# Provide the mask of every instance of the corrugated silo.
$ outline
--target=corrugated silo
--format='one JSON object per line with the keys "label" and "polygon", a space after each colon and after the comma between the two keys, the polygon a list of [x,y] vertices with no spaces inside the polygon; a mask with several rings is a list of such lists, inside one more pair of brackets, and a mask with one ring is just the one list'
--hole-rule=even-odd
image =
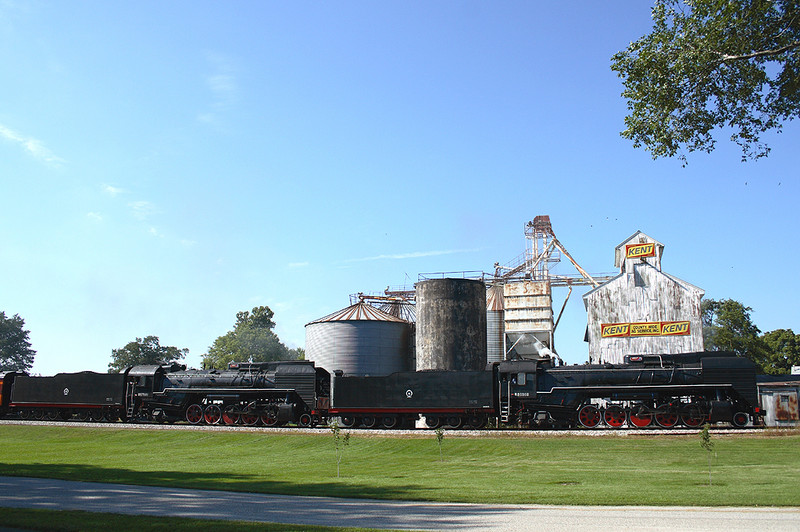
{"label": "corrugated silo", "polygon": [[481,370],[485,368],[487,357],[486,287],[482,281],[463,279],[429,279],[416,284],[417,316],[416,347],[416,370],[457,370],[464,371]]}
{"label": "corrugated silo", "polygon": [[488,288],[487,293],[487,361],[488,363],[501,361],[505,359],[505,352],[504,337],[505,333],[504,300],[503,285],[498,284]]}
{"label": "corrugated silo", "polygon": [[345,375],[387,375],[395,372],[413,370],[409,363],[409,323],[362,302],[329,315],[306,325],[306,358],[329,371],[342,370]]}

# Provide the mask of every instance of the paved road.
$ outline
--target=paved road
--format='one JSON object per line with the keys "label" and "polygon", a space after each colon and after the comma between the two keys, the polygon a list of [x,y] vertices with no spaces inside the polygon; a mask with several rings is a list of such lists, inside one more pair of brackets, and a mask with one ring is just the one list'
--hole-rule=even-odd
{"label": "paved road", "polygon": [[601,507],[435,503],[269,495],[78,482],[0,476],[0,506],[52,509],[77,509],[89,511],[202,518],[207,519],[259,521],[313,525],[327,525],[395,529],[452,530],[464,531],[501,530],[507,531],[546,530],[550,532],[566,530],[604,531],[609,530],[664,531],[684,530],[699,531],[800,531],[800,508]]}

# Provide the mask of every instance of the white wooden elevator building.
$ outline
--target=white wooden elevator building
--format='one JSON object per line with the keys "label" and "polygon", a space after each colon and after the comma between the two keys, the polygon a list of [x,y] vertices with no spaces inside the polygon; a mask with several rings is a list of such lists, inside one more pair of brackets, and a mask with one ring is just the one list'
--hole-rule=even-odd
{"label": "white wooden elevator building", "polygon": [[676,353],[699,351],[704,349],[700,306],[704,290],[662,271],[661,264],[664,245],[639,230],[615,248],[615,266],[621,271],[617,276],[582,296],[587,312],[587,326],[586,339],[589,344],[589,363],[622,363],[625,355]]}

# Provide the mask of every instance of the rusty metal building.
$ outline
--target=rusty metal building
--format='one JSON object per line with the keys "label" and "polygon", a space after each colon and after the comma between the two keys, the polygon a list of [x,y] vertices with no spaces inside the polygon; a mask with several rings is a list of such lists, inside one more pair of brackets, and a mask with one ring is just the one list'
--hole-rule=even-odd
{"label": "rusty metal building", "polygon": [[700,306],[704,290],[664,272],[661,267],[664,245],[639,230],[615,248],[615,266],[619,268],[620,274],[582,296],[587,312],[586,339],[589,343],[589,363],[621,363],[626,355],[650,353],[677,353],[699,351],[704,349]]}
{"label": "rusty metal building", "polygon": [[800,394],[800,375],[759,375],[757,383],[761,406],[765,413],[764,420],[765,425],[769,427],[795,427],[800,425],[800,411],[798,407],[798,398]]}

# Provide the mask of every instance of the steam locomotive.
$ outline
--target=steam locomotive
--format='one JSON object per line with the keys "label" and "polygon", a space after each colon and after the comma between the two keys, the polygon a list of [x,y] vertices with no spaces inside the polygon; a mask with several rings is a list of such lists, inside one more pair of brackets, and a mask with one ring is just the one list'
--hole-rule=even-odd
{"label": "steam locomotive", "polygon": [[256,363],[232,363],[227,370],[189,370],[178,364],[130,367],[120,374],[61,373],[51,377],[35,377],[13,372],[0,374],[0,416],[25,419],[166,422],[184,421],[193,424],[254,425],[311,427],[337,419],[343,428],[412,428],[422,419],[429,428],[482,428],[490,422],[499,427],[552,428],[584,427],[697,427],[705,423],[725,422],[737,427],[760,424],[755,365],[748,360],[723,352],[628,356],[622,365],[557,365],[549,356],[491,363],[484,371],[438,371],[402,372],[384,376],[347,376],[336,370],[333,374],[309,361],[287,361]]}

